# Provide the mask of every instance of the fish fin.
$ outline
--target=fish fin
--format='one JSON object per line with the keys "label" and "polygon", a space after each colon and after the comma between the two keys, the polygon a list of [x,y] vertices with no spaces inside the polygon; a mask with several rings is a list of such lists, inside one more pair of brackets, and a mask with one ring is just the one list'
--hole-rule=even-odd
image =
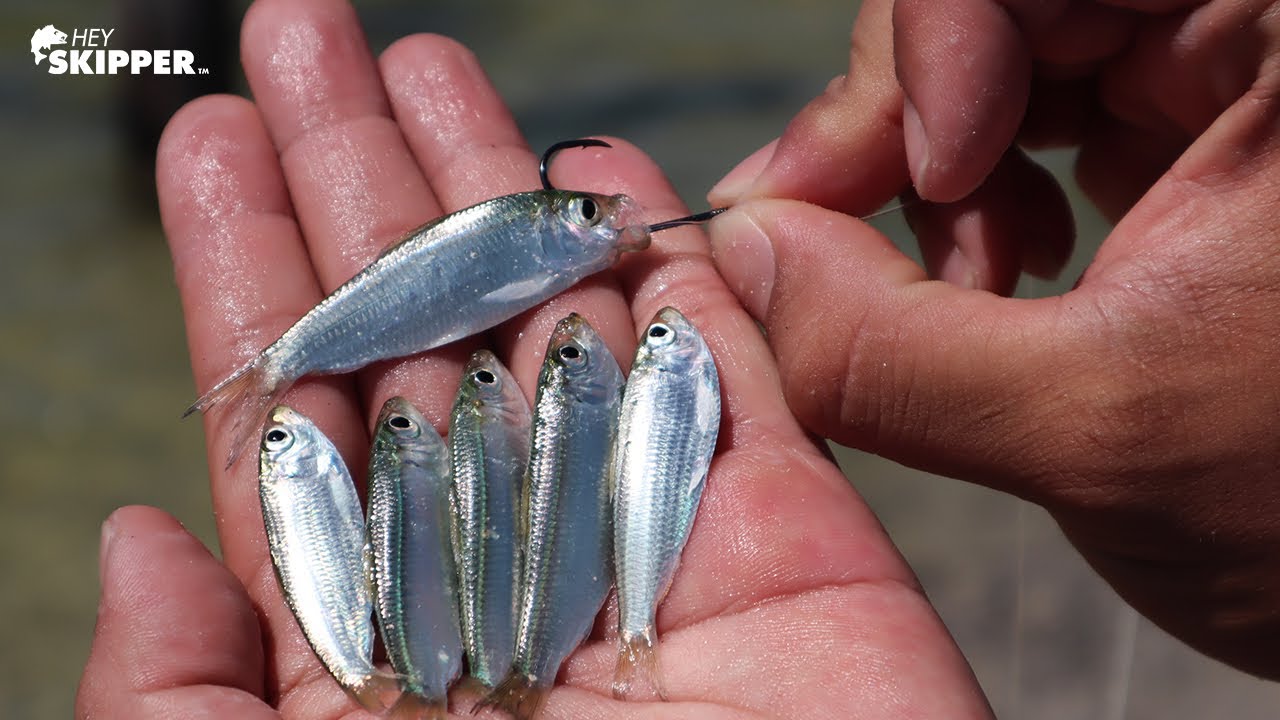
{"label": "fish fin", "polygon": [[434,699],[425,697],[413,692],[406,691],[399,698],[386,712],[385,719],[390,720],[447,720],[447,700],[443,698]]}
{"label": "fish fin", "polygon": [[231,430],[233,441],[229,450],[226,468],[230,468],[252,440],[269,408],[277,403],[288,384],[278,382],[273,385],[266,382],[266,355],[259,355],[213,387],[193,403],[183,414],[184,418],[197,411],[205,414],[216,405],[231,406],[232,419]]}
{"label": "fish fin", "polygon": [[527,675],[513,669],[500,683],[472,708],[472,715],[484,708],[494,707],[503,710],[518,720],[530,720],[541,706],[549,692],[549,688],[537,686]]}
{"label": "fish fin", "polygon": [[492,689],[480,679],[470,675],[467,675],[460,679],[454,687],[455,692],[482,697]]}
{"label": "fish fin", "polygon": [[626,699],[638,679],[643,681],[653,688],[659,698],[665,702],[668,698],[661,681],[654,640],[656,631],[653,625],[649,625],[642,632],[631,635],[624,633],[619,637],[619,651],[612,691],[616,699]]}
{"label": "fish fin", "polygon": [[383,699],[389,696],[397,696],[397,703],[403,696],[400,677],[392,674],[376,671],[366,677],[357,685],[350,689],[350,694],[362,707],[371,712],[381,714],[387,709],[388,703]]}
{"label": "fish fin", "polygon": [[525,300],[540,296],[555,278],[549,277],[533,278],[509,284],[485,295],[481,300],[487,302],[507,303]]}

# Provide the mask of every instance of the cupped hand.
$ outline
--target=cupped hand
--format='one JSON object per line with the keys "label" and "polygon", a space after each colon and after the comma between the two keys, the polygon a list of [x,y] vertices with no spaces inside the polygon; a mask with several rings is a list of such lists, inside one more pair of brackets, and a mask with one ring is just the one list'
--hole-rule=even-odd
{"label": "cupped hand", "polygon": [[[777,142],[743,162],[712,194],[713,203],[738,205],[711,225],[714,259],[730,286],[767,330],[790,406],[808,430],[919,468],[1007,490],[1046,506],[1092,565],[1144,614],[1197,647],[1254,673],[1280,678],[1280,376],[1280,250],[1280,63],[1278,5],[1266,2],[1150,0],[1074,2],[868,0],[854,29],[851,71],[799,114]],[[1023,157],[1015,143],[1079,146],[1077,176],[1100,209],[1119,220],[1076,287],[1062,296],[1035,300],[1005,299],[1022,271],[1052,276],[1068,257],[1070,221],[1059,190]],[[872,229],[849,216],[873,208],[904,187],[909,177],[926,202],[907,209],[927,265],[920,268]]]}
{"label": "cupped hand", "polygon": [[[288,393],[287,402],[317,421],[360,476],[373,420],[385,397],[407,395],[442,431],[465,358],[479,344],[496,348],[530,397],[551,327],[571,310],[587,315],[625,367],[640,329],[664,305],[675,305],[702,331],[720,366],[725,414],[719,449],[681,567],[658,616],[662,679],[671,702],[617,701],[610,694],[616,655],[610,610],[598,622],[600,630],[569,659],[543,710],[544,718],[915,717],[986,718],[991,713],[963,658],[882,529],[823,450],[808,438],[786,408],[773,359],[759,331],[717,274],[701,230],[685,227],[656,235],[653,247],[483,337],[348,376],[305,380]],[[197,387],[204,390],[270,343],[295,320],[409,228],[484,199],[537,186],[537,161],[471,54],[448,39],[420,34],[399,41],[374,61],[350,7],[335,0],[266,0],[251,7],[243,28],[243,63],[257,104],[233,97],[208,97],[190,104],[172,120],[159,149],[158,190],[185,313]],[[216,411],[205,419],[213,501],[225,567],[159,510],[132,508],[115,513],[105,526],[99,623],[77,704],[79,717],[259,717],[326,718],[364,715],[319,665],[282,598],[270,563],[259,506],[254,452],[226,471],[230,416]],[[635,148],[614,139],[612,149],[571,150],[558,155],[550,174],[559,187],[630,193],[659,220],[686,213],[659,170]],[[454,697],[454,709],[468,709],[474,697]]]}

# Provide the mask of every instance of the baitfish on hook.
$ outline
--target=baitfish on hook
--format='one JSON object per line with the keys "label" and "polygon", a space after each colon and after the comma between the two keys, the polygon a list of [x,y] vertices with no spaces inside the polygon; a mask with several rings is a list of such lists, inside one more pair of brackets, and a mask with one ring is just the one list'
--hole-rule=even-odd
{"label": "baitfish on hook", "polygon": [[570,288],[584,278],[611,267],[622,253],[647,249],[652,233],[715,214],[696,216],[651,225],[642,221],[641,208],[630,197],[557,189],[547,179],[547,164],[556,153],[574,147],[610,147],[601,140],[580,139],[556,143],[543,154],[540,173],[544,189],[498,197],[431,221],[406,235],[309,311],[267,348],[205,393],[187,410],[186,415],[221,405],[231,406],[233,439],[227,461],[228,468],[247,445],[266,411],[303,375],[345,373],[377,361],[411,355],[487,330]]}

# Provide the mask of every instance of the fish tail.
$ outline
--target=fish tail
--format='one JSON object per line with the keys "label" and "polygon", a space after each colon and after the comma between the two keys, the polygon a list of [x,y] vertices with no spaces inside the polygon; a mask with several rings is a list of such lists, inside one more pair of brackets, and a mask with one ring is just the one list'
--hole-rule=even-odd
{"label": "fish tail", "polygon": [[612,690],[614,697],[621,700],[626,698],[635,686],[637,680],[642,680],[648,684],[662,701],[667,701],[667,695],[663,686],[654,643],[656,632],[653,625],[649,625],[640,633],[623,633],[619,639],[619,651]]}
{"label": "fish tail", "polygon": [[536,686],[532,680],[522,672],[512,669],[502,681],[471,709],[473,714],[484,708],[493,707],[503,710],[518,720],[531,720],[547,696],[550,688]]}
{"label": "fish tail", "polygon": [[37,49],[35,52],[35,64],[38,65],[41,61],[47,57],[44,53]]}
{"label": "fish tail", "polygon": [[362,707],[371,712],[380,714],[386,710],[389,704],[383,699],[390,696],[397,696],[396,705],[403,697],[399,676],[376,671],[366,677],[357,685],[350,689],[350,694]]}
{"label": "fish tail", "polygon": [[428,698],[413,692],[406,691],[400,697],[387,711],[385,718],[389,720],[447,720],[447,700],[443,698]]}
{"label": "fish tail", "polygon": [[470,675],[467,675],[460,679],[455,686],[455,691],[465,694],[470,694],[482,697],[490,691],[490,686],[480,679]]}
{"label": "fish tail", "polygon": [[195,412],[206,413],[212,408],[219,405],[230,406],[233,418],[230,430],[233,437],[225,467],[230,468],[245,448],[252,443],[252,438],[269,408],[277,403],[279,397],[288,386],[284,382],[268,383],[267,378],[267,356],[261,355],[234,372],[195,401],[183,414],[184,418]]}

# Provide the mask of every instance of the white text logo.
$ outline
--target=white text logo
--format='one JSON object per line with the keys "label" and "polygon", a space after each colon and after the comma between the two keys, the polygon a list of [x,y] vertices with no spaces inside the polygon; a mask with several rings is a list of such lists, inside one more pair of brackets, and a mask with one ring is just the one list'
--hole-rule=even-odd
{"label": "white text logo", "polygon": [[[36,30],[31,39],[31,49],[37,66],[47,58],[49,74],[110,75],[128,73],[137,75],[145,70],[157,75],[180,74],[208,74],[208,68],[194,66],[194,54],[187,50],[129,50],[108,48],[114,29],[92,28],[74,28],[70,36],[50,24]],[[70,40],[70,49],[51,49],[57,45],[67,45]]]}

